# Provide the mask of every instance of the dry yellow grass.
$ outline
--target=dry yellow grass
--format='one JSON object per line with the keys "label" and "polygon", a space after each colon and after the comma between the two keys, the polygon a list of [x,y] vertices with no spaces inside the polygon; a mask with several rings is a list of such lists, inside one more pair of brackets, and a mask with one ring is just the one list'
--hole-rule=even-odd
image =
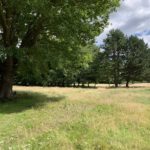
{"label": "dry yellow grass", "polygon": [[0,105],[0,149],[11,149],[18,150],[22,149],[49,150],[76,150],[74,149],[92,150],[146,150],[150,149],[150,84],[135,84],[136,88],[121,88],[117,89],[113,88],[109,88],[105,85],[98,85],[97,89],[66,88],[50,87],[32,87],[14,86],[14,88],[17,92],[17,97],[15,101],[5,103]]}

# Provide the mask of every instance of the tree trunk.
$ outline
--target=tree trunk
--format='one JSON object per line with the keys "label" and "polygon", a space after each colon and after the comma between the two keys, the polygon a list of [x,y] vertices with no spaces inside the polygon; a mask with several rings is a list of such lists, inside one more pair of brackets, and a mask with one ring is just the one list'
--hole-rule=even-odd
{"label": "tree trunk", "polygon": [[80,86],[80,82],[78,82],[78,88]]}
{"label": "tree trunk", "polygon": [[118,88],[118,82],[115,82],[115,87]]}
{"label": "tree trunk", "polygon": [[97,83],[96,81],[95,84],[95,88],[97,84]]}
{"label": "tree trunk", "polygon": [[129,88],[129,81],[127,79],[126,83],[126,87]]}
{"label": "tree trunk", "polygon": [[13,58],[9,56],[8,57],[2,65],[1,63],[1,69],[0,84],[0,99],[2,99],[11,98],[13,95],[12,91],[13,81]]}
{"label": "tree trunk", "polygon": [[116,88],[117,88],[119,83],[118,82],[118,74],[115,68],[114,75],[114,83]]}
{"label": "tree trunk", "polygon": [[74,87],[76,87],[76,83],[74,81],[73,86]]}
{"label": "tree trunk", "polygon": [[84,82],[82,82],[82,87],[85,87]]}

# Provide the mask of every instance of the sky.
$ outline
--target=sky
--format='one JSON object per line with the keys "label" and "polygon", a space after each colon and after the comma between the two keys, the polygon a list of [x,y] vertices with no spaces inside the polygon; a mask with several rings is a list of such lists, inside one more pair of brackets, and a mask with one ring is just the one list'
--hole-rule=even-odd
{"label": "sky", "polygon": [[150,0],[125,0],[121,2],[121,6],[117,9],[118,10],[110,15],[109,24],[101,35],[96,38],[96,44],[98,45],[102,44],[104,38],[105,40],[106,36],[111,29],[119,29],[124,32],[128,36],[132,34],[132,35],[136,35],[140,38],[144,39],[145,42],[148,43],[148,44],[150,48]]}

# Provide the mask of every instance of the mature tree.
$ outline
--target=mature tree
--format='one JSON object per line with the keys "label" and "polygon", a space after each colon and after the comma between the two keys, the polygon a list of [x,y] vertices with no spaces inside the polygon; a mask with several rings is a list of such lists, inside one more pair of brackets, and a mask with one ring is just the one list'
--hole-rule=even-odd
{"label": "mature tree", "polygon": [[118,85],[121,81],[122,62],[123,52],[125,47],[126,39],[126,38],[123,32],[117,29],[115,30],[111,30],[107,36],[107,37],[104,41],[103,50],[104,48],[105,53],[105,57],[107,61],[106,60],[107,64],[107,68],[108,66],[107,70],[110,69],[109,74],[111,71],[111,75],[113,79],[113,83],[115,84],[115,87],[118,87]]}
{"label": "mature tree", "polygon": [[144,66],[144,71],[142,75],[143,82],[144,81],[149,82],[150,84],[150,48],[148,48],[145,52]]}
{"label": "mature tree", "polygon": [[144,65],[149,65],[147,64],[148,60],[147,58],[148,52],[148,48],[147,44],[145,44],[143,40],[138,38],[137,36],[130,36],[127,41],[126,46],[126,48],[124,52],[124,63],[123,72],[123,76],[126,82],[126,87],[129,87],[129,82],[132,81],[139,80],[143,80],[142,77],[143,74],[145,69],[149,69]]}
{"label": "mature tree", "polygon": [[[13,68],[17,66],[20,59],[28,59],[32,54],[29,49],[34,48],[34,53],[38,52],[36,48],[42,47],[46,47],[47,43],[50,49],[64,49],[69,47],[73,47],[77,45],[85,44],[92,41],[96,35],[100,33],[103,29],[107,23],[109,13],[113,11],[119,4],[119,0],[85,0],[78,1],[72,0],[67,1],[63,0],[28,0],[0,0],[0,37],[1,53],[4,55],[1,57],[0,70],[0,98],[8,98],[12,96],[13,73],[15,70]],[[45,49],[48,50],[49,48]]]}

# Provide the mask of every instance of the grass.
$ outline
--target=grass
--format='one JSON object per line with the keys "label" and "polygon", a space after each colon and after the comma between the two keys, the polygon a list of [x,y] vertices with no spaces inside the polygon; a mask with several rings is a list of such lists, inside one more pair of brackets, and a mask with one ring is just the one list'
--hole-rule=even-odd
{"label": "grass", "polygon": [[149,84],[144,87],[143,85],[136,88],[131,88],[127,89],[123,88],[116,89],[112,88],[100,87],[96,89],[66,88],[26,87],[19,87],[15,86],[14,88],[17,92],[17,96],[15,100],[5,103],[0,103],[0,150],[149,150],[150,148],[150,86]]}

